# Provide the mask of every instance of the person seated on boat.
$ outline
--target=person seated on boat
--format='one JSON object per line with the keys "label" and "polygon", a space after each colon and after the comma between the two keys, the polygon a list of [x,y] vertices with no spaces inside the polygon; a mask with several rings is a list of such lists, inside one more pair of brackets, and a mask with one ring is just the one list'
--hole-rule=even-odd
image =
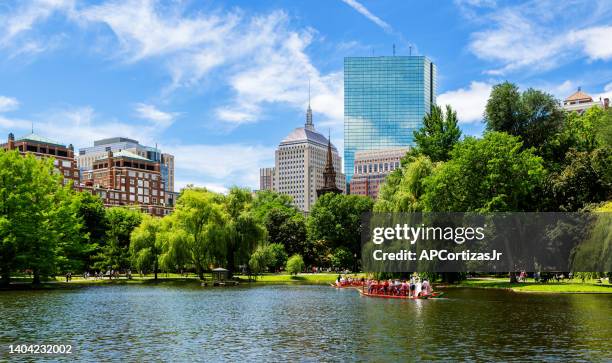
{"label": "person seated on boat", "polygon": [[428,280],[424,280],[422,284],[422,294],[425,296],[431,295],[432,291],[432,288]]}
{"label": "person seated on boat", "polygon": [[396,279],[394,283],[395,294],[398,295],[400,295],[401,286],[402,284],[400,280],[398,279]]}
{"label": "person seated on boat", "polygon": [[378,280],[376,286],[376,294],[384,294],[384,282]]}
{"label": "person seated on boat", "polygon": [[383,294],[388,294],[389,288],[389,281],[387,280],[385,280],[383,284]]}
{"label": "person seated on boat", "polygon": [[409,286],[409,293],[410,297],[416,297],[415,294],[416,288],[416,284],[413,282],[411,282]]}
{"label": "person seated on boat", "polygon": [[404,280],[403,280],[400,287],[400,295],[404,296],[406,295],[409,288],[409,287],[408,283]]}

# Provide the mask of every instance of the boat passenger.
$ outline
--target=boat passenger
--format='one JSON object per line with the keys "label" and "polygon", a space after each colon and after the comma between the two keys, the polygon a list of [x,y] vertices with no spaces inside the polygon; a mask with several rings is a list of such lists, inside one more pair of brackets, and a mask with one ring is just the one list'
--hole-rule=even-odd
{"label": "boat passenger", "polygon": [[427,296],[431,294],[432,292],[432,288],[428,280],[424,280],[422,284],[423,295]]}

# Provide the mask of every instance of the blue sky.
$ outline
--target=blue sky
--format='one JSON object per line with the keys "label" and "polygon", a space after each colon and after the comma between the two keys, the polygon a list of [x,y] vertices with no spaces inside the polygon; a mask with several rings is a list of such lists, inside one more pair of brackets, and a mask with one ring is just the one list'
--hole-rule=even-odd
{"label": "blue sky", "polygon": [[294,128],[303,124],[310,78],[315,127],[323,131],[331,128],[332,140],[342,151],[343,95],[342,65],[344,56],[391,55],[393,43],[399,56],[411,53],[429,56],[438,66],[439,104],[451,104],[457,109],[464,134],[481,134],[481,116],[491,85],[508,79],[523,88],[536,87],[563,98],[579,87],[595,97],[612,96],[612,1],[540,1],[526,2],[482,0],[430,2],[377,0],[163,1],[108,1],[37,0],[0,2],[0,134],[27,134],[33,122],[37,133],[77,147],[92,145],[94,139],[117,135],[132,137],[176,155],[176,186],[192,183],[221,191],[233,184],[258,187],[258,167],[273,165],[275,146]]}

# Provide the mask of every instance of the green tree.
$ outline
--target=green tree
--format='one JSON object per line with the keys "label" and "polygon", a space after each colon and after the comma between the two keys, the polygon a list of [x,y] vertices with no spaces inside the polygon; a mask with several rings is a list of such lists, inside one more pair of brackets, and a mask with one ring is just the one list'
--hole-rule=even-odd
{"label": "green tree", "polygon": [[522,138],[524,148],[534,147],[540,152],[548,142],[560,129],[563,125],[564,119],[564,114],[555,98],[551,95],[531,88],[520,94],[517,86],[509,82],[505,82],[494,86],[491,93],[485,109],[485,119],[487,130],[505,132]]}
{"label": "green tree", "polygon": [[353,269],[354,263],[355,265],[355,260],[353,254],[347,249],[343,247],[338,247],[333,253],[330,257],[332,267],[337,268],[343,269],[348,268]]}
{"label": "green tree", "polygon": [[293,209],[288,209],[278,208],[270,211],[267,215],[265,222],[266,229],[268,234],[268,242],[273,243],[282,244],[289,254],[304,254],[307,248],[306,241],[307,236],[306,225],[306,220],[302,214]]}
{"label": "green tree", "polygon": [[161,243],[161,252],[159,258],[159,262],[160,268],[166,271],[171,271],[171,270],[183,272],[190,264],[190,254],[185,243],[181,243],[187,239],[186,232],[180,228],[176,226],[176,214],[173,213],[162,218],[159,234]]}
{"label": "green tree", "polygon": [[11,272],[18,268],[31,269],[34,275],[33,284],[39,284],[42,276],[55,274],[59,252],[70,248],[71,244],[78,243],[78,232],[81,227],[81,222],[74,212],[72,201],[73,194],[70,185],[63,185],[63,177],[54,168],[52,158],[38,160],[32,155],[20,156],[18,152],[0,150],[0,270],[3,285],[10,283]]}
{"label": "green tree", "polygon": [[159,259],[162,252],[163,243],[161,230],[162,224],[160,219],[149,215],[143,215],[140,225],[132,231],[130,239],[130,253],[133,264],[138,270],[143,271],[152,270],[154,274],[154,279],[157,280],[159,267]]}
{"label": "green tree", "polygon": [[266,246],[271,255],[270,263],[269,263],[268,267],[270,267],[273,271],[277,271],[284,267],[288,258],[288,255],[283,245],[278,243],[273,243]]}
{"label": "green tree", "polygon": [[[361,220],[364,213],[372,211],[373,202],[369,197],[354,195],[350,195],[327,193],[320,197],[315,204],[312,209],[307,222],[308,239],[310,245],[323,241],[332,250],[340,247],[344,247],[353,254],[360,256],[361,250],[361,231],[362,229]],[[321,263],[321,257],[313,254],[309,258],[311,263]]]}
{"label": "green tree", "polygon": [[425,179],[434,172],[435,166],[427,156],[420,155],[415,157],[411,156],[404,158],[403,162],[404,166],[394,171],[389,175],[380,189],[379,195],[374,207],[374,211],[379,212],[414,212],[423,210],[422,197],[426,190],[424,183]]}
{"label": "green tree", "polygon": [[553,210],[568,211],[577,211],[591,203],[598,203],[612,199],[612,148],[605,147],[590,151],[577,151],[573,149],[566,154],[566,165],[559,171],[551,174],[547,184],[549,197],[553,204]]}
{"label": "green tree", "polygon": [[517,137],[498,132],[487,132],[483,139],[467,138],[458,144],[451,154],[451,159],[439,167],[424,183],[426,192],[423,197],[425,210],[439,212],[462,212],[475,211],[479,212],[500,211],[529,211],[537,209],[538,196],[542,187],[545,173],[541,158],[535,155],[531,149],[524,150],[522,143]]}
{"label": "green tree", "polygon": [[599,136],[605,134],[603,126],[611,113],[604,110],[598,107],[592,107],[583,114],[578,114],[573,112],[566,115],[565,121],[560,129],[548,143],[542,149],[541,155],[548,163],[547,167],[550,170],[558,171],[564,167],[568,159],[566,154],[572,150],[582,152],[589,152],[603,146],[612,146],[612,138],[606,144],[606,139]]}
{"label": "green tree", "polygon": [[31,206],[31,201],[28,195],[28,191],[33,174],[32,169],[34,164],[28,163],[15,151],[7,152],[0,148],[0,270],[2,285],[8,285],[10,282],[11,273],[19,267],[17,257],[20,247],[24,242],[24,225],[28,215],[27,211]]}
{"label": "green tree", "polygon": [[140,225],[144,214],[138,210],[122,207],[113,207],[106,210],[106,218],[109,228],[106,234],[105,242],[95,259],[94,268],[103,271],[109,269],[113,269],[118,270],[128,268],[131,262],[129,249],[130,243],[130,237],[133,230]]}
{"label": "green tree", "polygon": [[65,246],[60,255],[59,267],[60,271],[74,271],[88,269],[94,264],[93,258],[100,252],[100,246],[105,243],[105,238],[109,228],[106,218],[106,210],[100,197],[87,192],[76,192],[72,199],[72,206],[77,216],[82,222],[82,226],[78,234],[79,243],[73,243]]}
{"label": "green tree", "polygon": [[296,275],[304,270],[305,265],[302,256],[296,254],[296,255],[291,256],[287,261],[286,270],[291,274]]}
{"label": "green tree", "polygon": [[423,125],[419,130],[414,132],[414,137],[416,145],[415,149],[410,153],[416,155],[420,154],[428,156],[433,161],[444,161],[448,160],[450,152],[455,144],[459,141],[461,134],[458,124],[456,112],[452,110],[451,106],[447,104],[445,114],[440,106],[432,105],[430,112],[423,118]]}
{"label": "green tree", "polygon": [[261,245],[254,251],[250,257],[248,264],[249,266],[249,270],[256,276],[266,270],[274,261],[273,251],[267,246]]}
{"label": "green tree", "polygon": [[172,230],[168,240],[168,249],[174,251],[175,255],[188,255],[189,264],[193,266],[200,279],[204,278],[204,272],[209,264],[222,262],[226,253],[227,229],[226,225],[229,219],[223,204],[223,196],[203,189],[195,188],[183,190],[173,213],[174,222],[172,226]]}
{"label": "green tree", "polygon": [[227,213],[229,220],[226,226],[228,235],[226,246],[227,267],[231,274],[236,268],[238,264],[247,264],[251,256],[257,245],[265,239],[265,227],[256,219],[251,210],[251,206],[253,199],[250,190],[233,187],[224,200]]}
{"label": "green tree", "polygon": [[288,195],[282,194],[273,191],[265,190],[257,192],[253,200],[252,205],[253,214],[257,220],[263,223],[267,220],[268,214],[274,211],[281,210],[295,213],[299,213],[299,212],[292,203],[292,197]]}
{"label": "green tree", "polygon": [[544,158],[548,161],[549,175],[547,179],[546,193],[547,209],[554,211],[576,211],[590,204],[608,200],[612,194],[612,163],[611,159],[612,149],[612,135],[606,137],[606,125],[612,122],[612,111],[594,107],[589,109],[583,114],[571,113],[567,115],[566,121],[560,131],[546,147]]}

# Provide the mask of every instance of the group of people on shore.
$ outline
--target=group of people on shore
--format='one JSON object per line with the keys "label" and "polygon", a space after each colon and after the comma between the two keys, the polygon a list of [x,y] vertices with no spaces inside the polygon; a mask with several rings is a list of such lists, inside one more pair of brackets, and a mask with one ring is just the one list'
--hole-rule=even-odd
{"label": "group of people on shore", "polygon": [[[112,279],[118,279],[120,276],[120,271],[118,270],[110,269],[105,272],[101,270],[92,272],[86,271],[83,274],[83,279],[88,280],[86,279],[92,278],[95,280],[100,280],[105,278]],[[125,273],[125,277],[128,279],[132,278],[131,270],[128,269]],[[66,282],[71,281],[72,279],[72,273],[70,272],[66,274]]]}

